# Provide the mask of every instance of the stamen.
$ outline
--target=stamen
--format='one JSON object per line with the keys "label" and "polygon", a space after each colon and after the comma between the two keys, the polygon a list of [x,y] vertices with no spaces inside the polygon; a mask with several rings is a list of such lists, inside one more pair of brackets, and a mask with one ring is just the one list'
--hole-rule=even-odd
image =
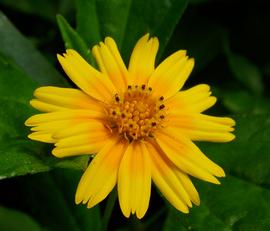
{"label": "stamen", "polygon": [[163,104],[159,105],[159,101],[163,101],[164,97],[154,98],[151,93],[152,89],[151,86],[147,88],[145,84],[140,85],[140,89],[138,85],[133,86],[128,84],[127,91],[122,94],[115,94],[114,99],[116,99],[112,103],[108,108],[109,115],[107,128],[108,126],[111,132],[117,132],[125,138],[129,140],[130,142],[134,140],[143,139],[154,136],[154,131],[162,126],[165,111],[161,110],[166,106]]}
{"label": "stamen", "polygon": [[115,96],[116,103],[117,102],[121,101],[120,100],[119,96],[118,95],[117,93]]}
{"label": "stamen", "polygon": [[163,104],[159,106],[160,111],[161,110],[165,108],[165,105]]}

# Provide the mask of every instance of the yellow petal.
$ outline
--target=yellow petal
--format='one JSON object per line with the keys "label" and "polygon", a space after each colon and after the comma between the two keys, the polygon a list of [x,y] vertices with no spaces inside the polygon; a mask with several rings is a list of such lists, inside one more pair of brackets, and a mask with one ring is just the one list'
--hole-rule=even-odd
{"label": "yellow petal", "polygon": [[55,121],[67,120],[67,119],[76,121],[77,120],[81,119],[83,122],[83,120],[92,119],[96,119],[103,118],[103,113],[95,111],[81,109],[77,110],[71,110],[65,109],[67,110],[63,110],[54,112],[45,113],[34,115],[28,119],[26,120],[25,125],[28,126],[37,126],[43,123],[45,123]]}
{"label": "yellow petal", "polygon": [[229,132],[235,131],[233,127],[235,125],[235,121],[230,118],[226,117],[217,117],[200,114],[180,114],[176,118],[173,114],[171,119],[170,116],[167,117],[170,122],[168,122],[169,126],[177,130],[181,133],[188,137],[192,140],[197,141],[223,142],[227,142],[231,141],[236,137]]}
{"label": "yellow petal", "polygon": [[102,72],[109,77],[116,88],[119,92],[123,92],[127,89],[128,77],[128,72],[125,66],[118,50],[117,46],[112,38],[108,37],[105,40],[105,44],[101,41],[100,44],[93,47],[92,52],[100,68],[101,72]]}
{"label": "yellow petal", "polygon": [[56,148],[54,148],[52,152],[55,156],[60,157],[72,156],[76,155],[91,154],[99,152],[101,149],[111,137],[111,134],[108,129],[103,126],[104,125],[97,121],[88,121],[90,122],[78,123],[77,125],[62,129],[62,130],[54,132],[52,136],[55,140],[55,144]]}
{"label": "yellow petal", "polygon": [[210,88],[208,85],[204,84],[200,84],[187,90],[178,92],[176,95],[165,101],[166,107],[170,108],[170,114],[173,115],[177,116],[180,114],[194,112],[198,112],[198,113],[202,112],[206,110],[215,104],[216,100],[216,97],[210,96],[211,95]]}
{"label": "yellow petal", "polygon": [[180,170],[177,168],[173,168],[173,170],[175,174],[178,178],[182,184],[185,190],[188,194],[191,201],[196,205],[200,205],[200,200],[199,195],[196,189],[193,184],[188,175],[184,173]]}
{"label": "yellow petal", "polygon": [[55,146],[58,148],[66,148],[79,146],[88,145],[90,144],[91,145],[96,142],[99,142],[106,143],[106,142],[109,137],[108,133],[107,133],[103,131],[93,131],[88,133],[72,136],[59,140],[55,143]]}
{"label": "yellow petal", "polygon": [[33,140],[39,141],[47,143],[53,143],[56,141],[52,138],[52,134],[50,132],[38,131],[39,132],[34,132],[28,135],[28,139],[29,138]]}
{"label": "yellow petal", "polygon": [[111,191],[115,185],[117,180],[117,176],[120,162],[123,155],[126,149],[126,144],[121,140],[111,139],[101,151],[96,155],[83,175],[79,183],[76,194],[75,200],[77,204],[82,202],[87,203],[89,208],[94,206],[105,198]]}
{"label": "yellow petal", "polygon": [[143,143],[134,142],[129,145],[121,161],[118,176],[118,187],[119,201],[121,209],[123,213],[126,217],[130,217],[130,213],[136,214],[139,219],[143,217],[147,210],[150,198],[151,182],[151,173],[150,168],[151,166],[149,158],[148,153]]}
{"label": "yellow petal", "polygon": [[72,120],[63,120],[59,121],[54,121],[50,122],[42,123],[39,125],[31,128],[32,131],[44,131],[53,133],[55,132],[63,130],[61,129],[66,129],[66,128],[71,126],[74,125],[74,124]]}
{"label": "yellow petal", "polygon": [[[103,111],[102,105],[96,100],[91,97],[80,90],[68,88],[64,88],[48,86],[49,87],[41,87],[35,90],[34,95],[37,99],[30,102],[32,106],[41,111],[49,112],[52,111],[56,111],[66,109],[88,109],[96,111]],[[44,105],[47,104],[47,107]]]}
{"label": "yellow petal", "polygon": [[134,85],[139,85],[146,84],[148,81],[149,77],[152,73],[154,70],[155,64],[155,60],[157,53],[159,45],[158,39],[156,37],[152,38],[149,39],[149,34],[147,34],[141,38],[136,44],[132,53],[131,56],[128,69]]}
{"label": "yellow petal", "polygon": [[[92,143],[91,144],[86,144],[74,146],[64,147],[57,147],[52,150],[52,154],[57,157],[60,158],[67,157],[71,156],[84,155],[94,154],[98,152],[103,148],[106,143],[106,142],[101,140],[99,141],[92,141]],[[77,143],[81,142],[82,143],[86,143],[86,140],[80,141],[77,140]],[[89,141],[87,142],[89,143]],[[91,143],[91,140],[90,141]]]}
{"label": "yellow petal", "polygon": [[67,126],[62,129],[55,132],[54,134],[54,138],[59,140],[62,139],[82,134],[89,133],[94,133],[97,131],[105,133],[109,132],[108,131],[108,130],[103,124],[101,121],[97,121],[97,120],[92,119],[86,121],[77,123],[72,126]]}
{"label": "yellow petal", "polygon": [[30,101],[30,105],[34,108],[42,112],[50,112],[57,111],[65,109],[64,107],[52,105],[53,104],[43,102],[39,100],[35,99],[31,100]]}
{"label": "yellow petal", "polygon": [[173,170],[173,164],[160,152],[151,144],[148,142],[147,147],[151,159],[152,167],[151,165],[152,178],[155,184],[168,201],[177,209],[185,213],[189,213],[188,206],[192,207],[190,199],[186,191],[181,182],[175,174]]}
{"label": "yellow petal", "polygon": [[186,56],[184,51],[180,51],[167,58],[168,60],[163,61],[156,69],[150,77],[148,85],[153,88],[153,96],[159,97],[162,96],[166,99],[174,95],[181,89],[191,72],[193,68],[194,64],[194,59],[190,59]]}
{"label": "yellow petal", "polygon": [[112,96],[116,93],[114,86],[110,80],[107,76],[102,74],[96,70],[91,66],[75,51],[70,49],[66,51],[68,52],[63,56],[57,55],[58,59],[64,70],[71,80],[81,89],[87,94],[101,101],[106,102],[110,100]]}
{"label": "yellow petal", "polygon": [[56,140],[54,136],[53,138],[53,134],[56,132],[71,126],[73,125],[75,121],[69,120],[63,120],[59,121],[54,121],[50,122],[42,123],[37,126],[31,128],[31,131],[35,131],[28,136],[28,137],[33,140],[50,143],[55,143],[57,139]]}
{"label": "yellow petal", "polygon": [[190,142],[189,145],[187,139],[179,134],[177,135],[181,138],[177,139],[175,137],[171,137],[171,133],[167,132],[162,132],[156,133],[156,141],[161,149],[164,153],[179,169],[188,174],[200,179],[216,184],[220,184],[218,180],[212,175],[213,173],[218,176],[220,176],[224,174],[223,170],[205,157],[198,150],[194,148]]}

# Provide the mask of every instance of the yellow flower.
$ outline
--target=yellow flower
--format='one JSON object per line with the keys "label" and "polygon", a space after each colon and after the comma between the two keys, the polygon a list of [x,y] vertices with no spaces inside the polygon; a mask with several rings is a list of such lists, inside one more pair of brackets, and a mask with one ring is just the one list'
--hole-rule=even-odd
{"label": "yellow flower", "polygon": [[151,189],[151,179],[167,200],[178,210],[187,213],[192,204],[200,205],[199,196],[188,175],[219,185],[217,178],[226,176],[223,169],[208,159],[192,141],[228,142],[234,139],[232,132],[235,122],[230,118],[209,116],[201,113],[215,104],[216,98],[212,96],[208,85],[201,84],[187,90],[179,91],[183,86],[194,66],[194,60],[186,57],[186,51],[182,50],[176,52],[167,58],[155,68],[155,60],[158,49],[159,43],[157,38],[149,38],[148,33],[138,41],[132,53],[128,68],[124,64],[116,44],[112,38],[108,37],[98,45],[94,46],[92,51],[100,70],[96,70],[90,65],[74,50],[67,50],[65,54],[57,56],[64,70],[71,80],[77,85],[79,89],[63,88],[50,86],[38,88],[34,93],[35,98],[30,102],[32,106],[42,112],[29,118],[25,123],[34,132],[29,135],[29,139],[56,144],[52,152],[56,157],[64,157],[97,153],[83,175],[78,186],[75,199],[77,204],[86,203],[89,208],[94,206],[104,199],[112,190],[117,185],[119,201],[122,212],[127,217],[134,213],[139,218],[143,217],[148,209]]}

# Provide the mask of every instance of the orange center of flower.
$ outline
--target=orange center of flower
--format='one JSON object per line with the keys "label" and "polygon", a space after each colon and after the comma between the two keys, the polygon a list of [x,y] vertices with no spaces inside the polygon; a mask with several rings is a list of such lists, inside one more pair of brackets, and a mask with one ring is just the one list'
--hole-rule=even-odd
{"label": "orange center of flower", "polygon": [[157,99],[152,96],[152,88],[145,86],[147,85],[136,86],[138,85],[133,86],[129,85],[127,91],[122,95],[116,94],[112,103],[109,107],[107,111],[109,116],[109,122],[108,126],[112,132],[116,131],[130,141],[141,139],[148,137],[153,137],[153,133],[156,129],[160,127],[165,117],[165,106],[163,103],[164,97],[162,96]]}

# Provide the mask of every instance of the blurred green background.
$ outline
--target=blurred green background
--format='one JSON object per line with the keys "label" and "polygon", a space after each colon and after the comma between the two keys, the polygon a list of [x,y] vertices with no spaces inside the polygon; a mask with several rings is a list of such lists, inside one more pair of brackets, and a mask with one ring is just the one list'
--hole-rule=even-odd
{"label": "blurred green background", "polygon": [[[270,2],[266,0],[230,0],[65,0],[0,0],[0,183],[0,231],[43,230],[54,231],[65,230],[76,231],[99,230],[204,230],[208,231],[221,230],[265,231],[270,230],[270,116],[269,92],[270,74]],[[237,121],[236,132],[236,140],[228,144],[197,143],[206,154],[225,169],[227,177],[221,180],[222,186],[212,185],[194,180],[201,197],[201,206],[192,208],[189,215],[179,213],[168,204],[153,187],[149,210],[144,219],[138,220],[134,217],[125,220],[117,203],[113,204],[115,193],[95,208],[88,210],[83,206],[76,206],[74,202],[75,190],[83,169],[88,165],[89,156],[63,159],[57,159],[50,154],[51,146],[28,140],[26,136],[30,132],[24,125],[24,120],[34,113],[28,103],[35,88],[42,85],[68,86],[73,85],[66,78],[56,60],[56,53],[64,52],[65,48],[74,48],[91,63],[95,65],[88,49],[108,35],[115,37],[126,64],[135,41],[147,32],[160,38],[160,48],[158,62],[178,49],[187,49],[189,55],[195,58],[196,63],[195,68],[185,87],[189,87],[199,83],[206,83],[212,86],[213,94],[218,97],[218,103],[208,114],[232,116]]]}

